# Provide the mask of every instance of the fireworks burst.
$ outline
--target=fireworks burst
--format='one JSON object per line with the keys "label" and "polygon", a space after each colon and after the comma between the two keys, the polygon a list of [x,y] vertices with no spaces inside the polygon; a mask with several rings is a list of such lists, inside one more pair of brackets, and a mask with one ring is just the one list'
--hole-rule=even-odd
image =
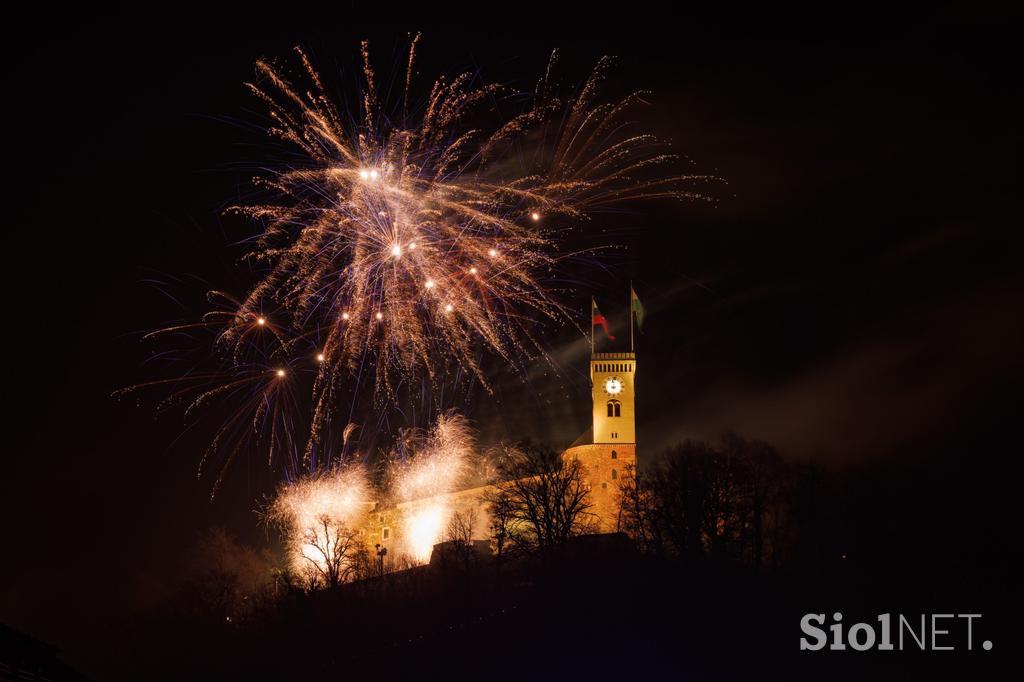
{"label": "fireworks burst", "polygon": [[[656,137],[636,130],[626,116],[643,100],[640,91],[609,103],[599,100],[599,87],[611,63],[602,58],[578,92],[561,97],[552,79],[557,52],[530,98],[498,85],[478,85],[472,73],[436,79],[423,105],[414,105],[413,78],[418,36],[410,44],[400,105],[392,107],[380,94],[367,43],[362,43],[362,88],[355,109],[329,97],[319,74],[301,49],[293,66],[257,61],[258,80],[248,87],[267,106],[272,122],[269,132],[300,152],[297,162],[257,179],[266,201],[233,208],[261,226],[246,256],[260,279],[227,311],[210,315],[197,326],[217,327],[218,358],[229,366],[221,375],[196,373],[176,388],[178,397],[195,390],[189,410],[216,397],[227,398],[251,383],[261,389],[218,433],[212,451],[226,450],[215,488],[244,442],[269,441],[271,454],[286,448],[289,473],[312,472],[342,455],[329,447],[337,438],[330,426],[344,396],[362,391],[393,399],[401,385],[429,390],[462,372],[489,387],[480,361],[482,349],[514,366],[543,352],[540,328],[573,318],[550,283],[562,260],[574,255],[563,250],[558,232],[585,224],[593,211],[624,202],[654,197],[705,198],[693,188],[710,177],[665,173],[676,159]],[[300,374],[313,378],[301,388],[309,400],[278,397],[299,391]],[[496,102],[518,107],[518,113],[501,119],[495,109]],[[245,424],[260,437],[240,435]],[[164,330],[176,333],[193,327],[186,325]],[[356,120],[344,113],[359,110]]]}
{"label": "fireworks burst", "polygon": [[655,196],[693,198],[697,176],[657,177],[657,170],[675,159],[653,136],[634,132],[623,117],[642,99],[639,92],[613,103],[597,103],[598,86],[610,64],[602,59],[577,95],[566,100],[556,96],[550,78],[555,56],[537,90],[531,107],[487,132],[472,125],[481,110],[504,90],[496,85],[473,86],[472,73],[435,81],[422,112],[411,116],[408,107],[418,38],[409,50],[402,115],[384,116],[366,43],[362,48],[364,84],[361,121],[346,120],[329,97],[305,53],[298,52],[302,67],[295,83],[278,67],[260,60],[257,65],[263,81],[249,86],[266,104],[275,123],[271,133],[297,146],[308,160],[303,168],[285,170],[259,181],[276,193],[275,203],[236,208],[264,226],[249,259],[267,265],[268,273],[241,303],[236,322],[224,333],[227,343],[243,338],[269,299],[286,309],[293,334],[302,336],[317,328],[324,339],[315,387],[312,441],[332,408],[338,383],[372,364],[376,391],[391,394],[401,379],[436,378],[440,363],[451,360],[488,386],[475,352],[479,343],[506,360],[542,349],[534,334],[538,321],[567,319],[565,308],[539,278],[564,258],[547,225],[584,221],[589,211],[608,204]]}

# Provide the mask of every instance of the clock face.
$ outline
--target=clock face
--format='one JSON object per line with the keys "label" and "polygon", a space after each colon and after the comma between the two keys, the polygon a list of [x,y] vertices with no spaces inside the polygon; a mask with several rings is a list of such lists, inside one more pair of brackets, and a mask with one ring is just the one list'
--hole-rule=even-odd
{"label": "clock face", "polygon": [[617,395],[622,391],[623,385],[621,380],[613,377],[606,380],[604,386],[607,393],[613,395]]}

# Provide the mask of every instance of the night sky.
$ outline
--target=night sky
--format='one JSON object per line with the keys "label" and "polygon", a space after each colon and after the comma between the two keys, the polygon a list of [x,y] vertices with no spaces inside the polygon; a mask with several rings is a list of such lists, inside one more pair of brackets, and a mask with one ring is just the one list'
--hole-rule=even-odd
{"label": "night sky", "polygon": [[[383,69],[399,60],[407,31],[423,29],[421,75],[475,68],[484,80],[530,87],[553,47],[561,47],[563,80],[582,80],[601,54],[620,57],[611,87],[651,89],[647,122],[690,160],[684,167],[728,180],[708,188],[712,203],[654,202],[594,220],[613,245],[605,270],[589,269],[573,304],[586,311],[591,290],[623,340],[630,279],[648,308],[644,334],[637,339],[640,461],[683,439],[713,437],[727,429],[771,442],[786,456],[843,468],[878,461],[899,462],[986,434],[985,447],[962,452],[964,458],[988,458],[993,478],[1020,448],[1009,440],[1022,346],[1019,192],[1022,112],[1011,52],[1020,36],[1004,17],[950,9],[874,10],[859,6],[849,13],[727,17],[650,15],[605,18],[604,25],[582,27],[566,16],[517,9],[499,23],[455,25],[411,18],[404,25],[362,24],[359,14],[214,16],[192,13],[143,20],[129,15],[48,17],[18,29],[23,43],[6,59],[8,196],[6,202],[8,433],[2,483],[4,561],[0,565],[0,621],[71,649],[86,638],[83,621],[100,628],[154,599],[169,568],[202,530],[220,524],[249,543],[272,544],[252,511],[276,479],[259,458],[239,462],[222,496],[209,502],[210,479],[196,479],[204,429],[185,430],[177,413],[154,421],[153,401],[113,400],[110,392],[149,376],[139,333],[203,311],[204,292],[213,287],[239,291],[247,280],[231,244],[251,228],[224,218],[222,210],[246,192],[256,161],[275,152],[259,128],[259,106],[243,87],[258,56],[282,56],[301,43],[322,68],[353,69],[359,38],[369,38]],[[549,340],[565,376],[553,377],[538,365],[528,386],[500,371],[496,398],[476,392],[471,415],[486,441],[529,438],[564,447],[588,426],[587,341],[561,333]]]}

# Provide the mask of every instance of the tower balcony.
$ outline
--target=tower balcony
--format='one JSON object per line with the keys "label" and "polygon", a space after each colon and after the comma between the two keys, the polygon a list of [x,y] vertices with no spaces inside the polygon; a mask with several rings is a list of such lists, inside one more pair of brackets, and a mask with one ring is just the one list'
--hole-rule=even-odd
{"label": "tower balcony", "polygon": [[635,360],[636,356],[635,352],[596,352],[592,354],[592,360]]}

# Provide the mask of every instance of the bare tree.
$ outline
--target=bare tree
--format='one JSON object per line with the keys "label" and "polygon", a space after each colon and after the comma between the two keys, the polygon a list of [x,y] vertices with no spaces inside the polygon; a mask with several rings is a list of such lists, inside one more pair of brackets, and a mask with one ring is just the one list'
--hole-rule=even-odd
{"label": "bare tree", "polygon": [[175,593],[176,601],[174,608],[189,612],[197,619],[211,619],[215,622],[232,622],[247,616],[260,604],[270,599],[273,586],[271,578],[274,562],[268,551],[258,551],[237,541],[223,529],[215,527],[202,533],[192,550],[184,555],[178,572],[181,581]]}
{"label": "bare tree", "polygon": [[661,524],[656,522],[656,512],[659,501],[651,487],[649,479],[642,476],[633,465],[629,465],[619,484],[619,505],[618,528],[630,536],[641,551],[659,554],[665,553],[665,546]]}
{"label": "bare tree", "polygon": [[744,539],[749,546],[749,561],[755,570],[760,570],[765,561],[766,554],[770,552],[774,563],[777,557],[780,516],[782,511],[780,502],[784,467],[780,456],[773,447],[762,441],[747,441],[734,434],[728,434],[723,438],[725,451],[732,453],[739,463],[742,491],[740,496],[743,515],[748,525],[748,531]]}
{"label": "bare tree", "polygon": [[473,560],[473,538],[475,527],[477,523],[477,513],[475,508],[470,508],[464,512],[456,511],[452,516],[446,528],[445,537],[446,546],[443,555],[444,559],[451,559],[464,569],[468,569]]}
{"label": "bare tree", "polygon": [[527,551],[540,551],[563,543],[571,537],[593,531],[597,519],[591,511],[590,489],[580,463],[576,460],[564,461],[556,451],[539,448],[506,449],[501,464],[501,474],[504,482],[498,484],[490,500],[492,527],[496,543]]}
{"label": "bare tree", "polygon": [[515,508],[510,493],[502,487],[495,487],[483,497],[488,507],[489,525],[488,529],[491,540],[491,548],[496,558],[500,561],[512,547],[510,536],[514,524]]}
{"label": "bare tree", "polygon": [[358,537],[358,531],[349,528],[342,523],[335,524],[327,514],[318,517],[316,525],[308,529],[301,537],[303,544],[302,556],[308,563],[307,567],[310,586],[320,585],[334,587],[350,580],[357,576],[369,560],[365,546]]}
{"label": "bare tree", "polygon": [[705,528],[706,502],[708,495],[706,476],[708,467],[701,465],[712,456],[711,450],[705,443],[689,441],[670,450],[660,466],[652,472],[648,480],[651,493],[656,499],[653,510],[653,523],[657,523],[668,546],[675,554],[683,557],[701,555],[704,551],[703,532]]}
{"label": "bare tree", "polygon": [[475,508],[469,508],[465,513],[457,511],[453,514],[447,526],[445,536],[446,541],[465,546],[471,546],[472,544],[474,530],[477,522],[477,514]]}
{"label": "bare tree", "polygon": [[782,544],[786,541],[788,516],[783,491],[787,478],[787,468],[771,445],[758,441],[749,441],[727,433],[717,445],[701,441],[687,441],[670,449],[660,463],[649,468],[642,477],[626,476],[620,488],[622,497],[621,526],[637,543],[642,550],[670,554],[685,558],[706,557],[745,563],[758,570],[767,563],[777,565]]}
{"label": "bare tree", "polygon": [[707,449],[707,456],[696,462],[700,469],[704,485],[704,508],[701,523],[707,553],[714,559],[735,558],[749,530],[749,499],[747,495],[744,467],[745,463],[734,443],[726,443],[725,447]]}

